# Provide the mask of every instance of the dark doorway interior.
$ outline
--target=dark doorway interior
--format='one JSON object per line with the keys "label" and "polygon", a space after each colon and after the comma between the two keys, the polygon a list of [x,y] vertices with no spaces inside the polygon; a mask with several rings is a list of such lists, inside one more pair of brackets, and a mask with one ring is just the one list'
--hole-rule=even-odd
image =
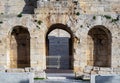
{"label": "dark doorway interior", "polygon": [[89,47],[89,51],[90,51],[89,55],[89,59],[90,59],[88,62],[89,65],[97,66],[102,67],[110,67],[111,65],[111,35],[109,31],[109,30],[106,29],[106,28],[98,26],[98,27],[93,28],[89,31],[88,36],[89,34],[88,40],[89,44],[88,42]]}
{"label": "dark doorway interior", "polygon": [[11,54],[10,59],[11,63],[10,67],[11,65],[11,68],[21,68],[30,67],[30,35],[27,29],[23,27],[19,26],[20,27],[15,27],[12,32],[11,35],[11,43],[10,41],[11,45]]}

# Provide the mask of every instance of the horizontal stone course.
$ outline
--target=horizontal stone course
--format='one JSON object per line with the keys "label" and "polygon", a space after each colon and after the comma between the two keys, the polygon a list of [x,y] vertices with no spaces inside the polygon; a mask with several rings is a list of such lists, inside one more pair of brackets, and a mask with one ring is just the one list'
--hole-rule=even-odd
{"label": "horizontal stone course", "polygon": [[10,69],[7,69],[6,72],[25,72],[25,70],[21,68],[14,68]]}

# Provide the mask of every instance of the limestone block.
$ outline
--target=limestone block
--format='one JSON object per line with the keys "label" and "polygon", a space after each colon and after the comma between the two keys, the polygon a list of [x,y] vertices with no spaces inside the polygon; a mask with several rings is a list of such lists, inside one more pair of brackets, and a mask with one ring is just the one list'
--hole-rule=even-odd
{"label": "limestone block", "polygon": [[113,68],[113,72],[120,72],[120,68]]}
{"label": "limestone block", "polygon": [[119,75],[120,75],[120,72],[114,72]]}
{"label": "limestone block", "polygon": [[0,72],[5,72],[6,70],[4,66],[0,66]]}
{"label": "limestone block", "polygon": [[83,74],[83,72],[78,72],[80,71],[76,72],[75,73],[75,77],[77,78],[82,76]]}
{"label": "limestone block", "polygon": [[91,75],[91,79],[90,83],[119,83],[120,81],[120,76],[118,75]]}
{"label": "limestone block", "polygon": [[110,74],[117,74],[117,72],[115,72],[111,71]]}
{"label": "limestone block", "polygon": [[35,72],[37,70],[34,68],[30,68],[30,72]]}
{"label": "limestone block", "polygon": [[25,72],[30,72],[30,67],[26,67],[25,70]]}
{"label": "limestone block", "polygon": [[4,70],[0,70],[0,72],[6,72],[5,68]]}
{"label": "limestone block", "polygon": [[99,12],[97,11],[102,12],[104,11],[104,7],[100,6],[102,7],[96,7],[92,6],[91,9],[91,11]]}
{"label": "limestone block", "polygon": [[95,75],[93,74],[98,74],[98,71],[91,71],[91,74]]}
{"label": "limestone block", "polygon": [[93,67],[91,66],[86,66],[84,70],[85,73],[90,73],[92,71]]}
{"label": "limestone block", "polygon": [[39,71],[35,72],[35,78],[46,78],[46,74],[45,71]]}
{"label": "limestone block", "polygon": [[4,66],[0,66],[0,70],[2,70],[6,68]]}
{"label": "limestone block", "polygon": [[93,67],[94,72],[95,71],[99,71],[101,69],[98,67]]}
{"label": "limestone block", "polygon": [[100,67],[100,71],[104,71],[108,72],[109,70],[109,72],[113,71],[113,68],[110,68]]}
{"label": "limestone block", "polygon": [[32,73],[2,73],[4,72],[0,73],[0,83],[34,83],[34,74]]}
{"label": "limestone block", "polygon": [[25,70],[21,68],[22,69],[18,68],[15,68],[11,69],[7,69],[6,72],[25,72]]}
{"label": "limestone block", "polygon": [[90,80],[90,74],[84,74],[82,77],[83,80]]}
{"label": "limestone block", "polygon": [[106,74],[111,74],[111,72],[105,71],[98,71],[98,74],[104,75],[103,74],[105,75]]}
{"label": "limestone block", "polygon": [[30,70],[30,72],[33,72],[40,71],[39,68],[40,67],[31,67]]}
{"label": "limestone block", "polygon": [[78,66],[74,66],[74,71],[78,73],[84,70],[82,69],[84,68],[82,68]]}

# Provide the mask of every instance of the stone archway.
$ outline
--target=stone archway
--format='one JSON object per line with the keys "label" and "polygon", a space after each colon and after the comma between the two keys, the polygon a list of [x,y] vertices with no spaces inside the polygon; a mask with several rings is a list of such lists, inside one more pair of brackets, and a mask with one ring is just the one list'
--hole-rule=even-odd
{"label": "stone archway", "polygon": [[17,26],[15,27],[14,27],[11,33],[10,44],[10,67],[13,68],[21,68],[30,67],[30,35],[27,29],[21,26]]}
{"label": "stone archway", "polygon": [[95,26],[95,27],[91,29],[88,33],[88,38],[89,52],[88,61],[88,65],[102,67],[110,67],[111,65],[111,34],[109,30],[103,26]]}
{"label": "stone archway", "polygon": [[[51,26],[48,30],[48,31],[46,35],[46,55],[49,56],[59,56],[61,57],[60,61],[60,65],[59,69],[73,69],[73,35],[70,29],[70,28],[65,25],[61,24],[55,24]],[[50,59],[48,60],[47,58],[46,62],[46,66],[47,66],[51,63],[50,62],[49,63]]]}

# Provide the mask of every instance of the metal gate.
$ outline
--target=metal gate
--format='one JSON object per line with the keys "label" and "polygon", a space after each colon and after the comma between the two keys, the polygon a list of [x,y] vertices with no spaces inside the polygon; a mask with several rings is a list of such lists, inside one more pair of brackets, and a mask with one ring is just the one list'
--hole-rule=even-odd
{"label": "metal gate", "polygon": [[59,69],[60,68],[60,64],[61,56],[47,56],[47,68],[55,68]]}

